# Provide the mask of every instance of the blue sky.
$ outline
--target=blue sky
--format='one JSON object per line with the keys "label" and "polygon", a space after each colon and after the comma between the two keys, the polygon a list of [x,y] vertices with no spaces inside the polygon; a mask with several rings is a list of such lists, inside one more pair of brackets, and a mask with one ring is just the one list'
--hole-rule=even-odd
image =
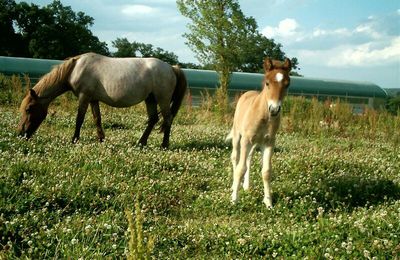
{"label": "blue sky", "polygon": [[[363,81],[369,81],[377,84],[385,88],[400,88],[400,1],[395,0],[243,0],[238,2],[246,16],[253,16],[257,21],[260,32],[283,45],[283,49],[289,57],[297,57],[301,68],[300,73],[307,77]],[[95,19],[94,25],[91,29],[100,40],[106,42],[112,51],[111,41],[125,36],[128,40],[149,43],[175,53],[182,62],[197,62],[191,50],[184,44],[185,40],[181,35],[187,31],[186,26],[190,21],[181,15],[176,7],[175,0],[62,0],[63,5],[70,6],[76,12],[81,10]],[[37,0],[27,1],[40,5],[48,5],[53,0]]]}

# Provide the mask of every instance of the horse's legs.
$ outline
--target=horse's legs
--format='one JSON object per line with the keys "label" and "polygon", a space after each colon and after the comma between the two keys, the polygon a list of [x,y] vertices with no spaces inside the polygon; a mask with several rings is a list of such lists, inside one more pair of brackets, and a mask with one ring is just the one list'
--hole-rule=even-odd
{"label": "horse's legs", "polygon": [[97,101],[90,102],[90,103],[93,116],[96,126],[97,130],[97,135],[100,142],[104,142],[103,141],[105,137],[104,131],[102,127],[101,119],[101,115],[100,111],[99,102]]}
{"label": "horse's legs", "polygon": [[161,127],[161,128],[164,133],[163,140],[161,146],[163,148],[168,148],[169,146],[169,142],[171,127],[173,119],[169,106],[168,109],[165,109],[161,108],[161,113],[163,117],[163,123]]}
{"label": "horse's legs", "polygon": [[80,135],[80,131],[82,124],[83,124],[86,112],[89,105],[89,102],[84,96],[80,96],[79,99],[79,104],[78,111],[76,119],[76,123],[75,130],[72,140],[73,143],[75,143],[79,141]]}
{"label": "horse's legs", "polygon": [[255,149],[255,146],[253,146],[250,151],[248,156],[246,160],[246,166],[247,169],[244,176],[243,186],[244,190],[249,190],[250,182],[250,173],[251,159]]}
{"label": "horse's legs", "polygon": [[159,104],[163,120],[161,127],[161,131],[164,132],[163,140],[161,146],[163,148],[168,148],[169,146],[169,142],[171,127],[173,119],[171,112],[170,106],[170,102],[164,98],[165,99],[159,98]]}
{"label": "horse's legs", "polygon": [[263,161],[262,172],[262,176],[264,187],[264,197],[263,201],[268,209],[272,207],[272,199],[270,183],[271,183],[272,167],[271,160],[273,152],[273,149],[274,145],[268,145],[263,148]]}
{"label": "horse's legs", "polygon": [[240,141],[240,158],[235,170],[233,178],[232,191],[231,201],[234,203],[237,201],[238,197],[238,192],[241,180],[244,174],[247,170],[247,166],[246,162],[248,157],[251,150],[251,145],[250,143],[243,135]]}
{"label": "horse's legs", "polygon": [[147,126],[142,136],[139,141],[139,144],[144,146],[147,145],[147,141],[150,134],[154,126],[158,121],[159,119],[157,109],[157,103],[155,98],[153,94],[150,94],[148,98],[145,100],[147,113],[148,115],[148,121]]}

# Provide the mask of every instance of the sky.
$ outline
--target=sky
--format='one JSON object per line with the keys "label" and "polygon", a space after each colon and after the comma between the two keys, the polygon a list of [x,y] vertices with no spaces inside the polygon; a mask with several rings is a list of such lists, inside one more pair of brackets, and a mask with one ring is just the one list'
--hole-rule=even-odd
{"label": "sky", "polygon": [[[254,17],[262,34],[282,44],[283,50],[288,57],[298,57],[300,70],[298,72],[306,77],[341,80],[366,81],[374,83],[384,88],[400,88],[400,0],[238,0],[244,15]],[[94,24],[90,29],[101,41],[105,41],[111,51],[115,51],[110,43],[117,38],[126,38],[130,41],[136,41],[151,44],[176,54],[181,62],[190,62],[199,63],[196,59],[194,54],[185,43],[185,39],[181,34],[188,32],[187,25],[191,21],[182,16],[177,9],[175,0],[62,0],[63,6],[70,6],[75,12],[82,11],[95,19]],[[49,4],[52,0],[24,1],[42,6]]]}

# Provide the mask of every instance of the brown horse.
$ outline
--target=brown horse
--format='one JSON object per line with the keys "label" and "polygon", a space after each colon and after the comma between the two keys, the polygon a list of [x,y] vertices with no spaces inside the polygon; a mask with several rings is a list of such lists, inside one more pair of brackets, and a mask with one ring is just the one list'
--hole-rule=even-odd
{"label": "brown horse", "polygon": [[255,91],[249,91],[242,95],[238,101],[234,117],[233,127],[227,139],[232,139],[232,144],[233,148],[231,158],[233,167],[232,202],[236,203],[238,196],[238,190],[243,177],[245,175],[243,186],[245,190],[249,189],[250,164],[252,155],[256,146],[260,146],[263,154],[262,158],[263,162],[262,172],[262,176],[264,187],[264,202],[267,207],[272,207],[271,190],[270,185],[272,169],[271,164],[271,159],[275,143],[275,137],[280,124],[280,113],[283,99],[286,94],[290,81],[289,73],[291,69],[291,62],[287,58],[284,63],[266,58],[264,62],[265,75],[263,83],[263,89],[261,92]]}
{"label": "brown horse", "polygon": [[78,97],[79,103],[74,136],[71,141],[78,142],[80,135],[80,131],[87,109],[90,103],[97,130],[98,139],[102,142],[105,136],[101,123],[99,101],[114,107],[129,107],[145,100],[148,117],[147,127],[139,141],[140,145],[146,145],[148,137],[159,119],[157,104],[160,108],[163,121],[161,128],[164,133],[162,147],[168,147],[172,121],[179,109],[187,88],[187,82],[183,71],[178,67],[170,65],[156,58],[111,58],[93,53],[87,53],[67,60],[48,73],[31,89],[23,100],[20,108],[22,115],[18,128],[19,134],[29,139],[34,133],[46,117],[50,102],[60,95],[70,90]]}

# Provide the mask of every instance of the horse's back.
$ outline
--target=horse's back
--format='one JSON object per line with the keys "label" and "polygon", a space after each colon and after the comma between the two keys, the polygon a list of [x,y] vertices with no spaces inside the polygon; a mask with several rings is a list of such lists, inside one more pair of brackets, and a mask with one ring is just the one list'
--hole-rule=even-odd
{"label": "horse's back", "polygon": [[[176,78],[170,65],[156,58],[112,58],[93,53],[87,53],[80,57],[72,74],[71,73],[70,83],[73,89],[77,93],[86,93],[90,95],[94,98],[113,106],[130,106],[138,103],[145,99],[149,94],[157,91],[168,96],[168,93],[173,91],[176,83]],[[158,90],[161,86],[165,90]]]}

